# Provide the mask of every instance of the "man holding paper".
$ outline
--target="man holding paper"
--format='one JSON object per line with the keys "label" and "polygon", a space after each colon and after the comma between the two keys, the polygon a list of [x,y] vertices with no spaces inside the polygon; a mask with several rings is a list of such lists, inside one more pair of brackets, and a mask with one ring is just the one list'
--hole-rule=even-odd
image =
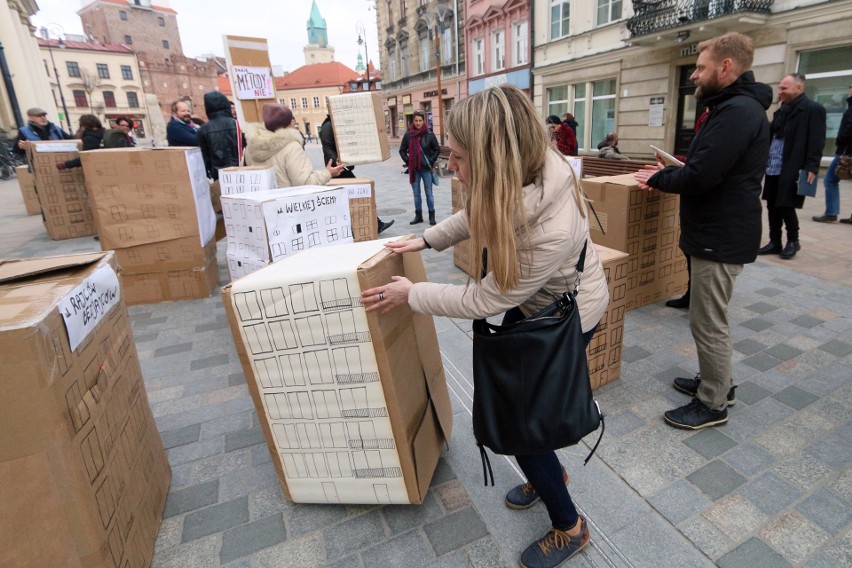
{"label": "man holding paper", "polygon": [[741,34],[730,33],[700,43],[696,69],[690,78],[696,85],[695,96],[711,110],[692,142],[684,166],[665,166],[662,162],[637,172],[635,178],[643,189],[656,189],[680,195],[681,238],[680,247],[692,260],[690,315],[690,326],[697,349],[700,378],[688,380],[688,389],[676,384],[676,389],[694,395],[693,400],[684,406],[664,412],[665,423],[677,428],[695,430],[727,423],[729,394],[732,390],[731,365],[731,342],[727,311],[736,278],[745,263],[754,262],[760,241],[761,223],[760,189],[769,147],[769,126],[764,112],[772,102],[772,88],[755,81],[751,68],[754,52],[753,40]]}
{"label": "man holding paper", "polygon": [[[814,185],[819,168],[826,135],[826,111],[822,105],[809,99],[805,93],[805,76],[794,72],[782,78],[778,87],[778,95],[781,105],[775,112],[770,126],[772,137],[762,199],[767,201],[770,242],[758,251],[759,255],[780,254],[782,259],[792,259],[800,249],[799,238],[799,222],[796,211],[804,206],[805,194],[800,194],[800,172],[804,172],[802,181]],[[786,226],[787,244],[782,248],[782,225]]]}

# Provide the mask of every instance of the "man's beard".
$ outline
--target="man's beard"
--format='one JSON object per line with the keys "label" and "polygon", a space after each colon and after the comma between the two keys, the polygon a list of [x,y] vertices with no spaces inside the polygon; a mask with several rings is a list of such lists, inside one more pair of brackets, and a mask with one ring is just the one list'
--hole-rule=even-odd
{"label": "man's beard", "polygon": [[696,86],[695,98],[700,101],[705,100],[718,94],[722,90],[720,85],[718,72],[714,72],[713,76],[707,82],[704,86]]}

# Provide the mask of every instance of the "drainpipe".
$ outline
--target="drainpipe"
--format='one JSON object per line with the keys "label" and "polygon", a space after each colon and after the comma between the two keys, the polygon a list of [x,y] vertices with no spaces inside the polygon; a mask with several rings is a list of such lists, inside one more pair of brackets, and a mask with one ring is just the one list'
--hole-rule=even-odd
{"label": "drainpipe", "polygon": [[9,98],[11,108],[18,128],[24,127],[24,123],[11,75],[7,62],[2,42],[0,42],[0,71],[2,74],[5,88]]}

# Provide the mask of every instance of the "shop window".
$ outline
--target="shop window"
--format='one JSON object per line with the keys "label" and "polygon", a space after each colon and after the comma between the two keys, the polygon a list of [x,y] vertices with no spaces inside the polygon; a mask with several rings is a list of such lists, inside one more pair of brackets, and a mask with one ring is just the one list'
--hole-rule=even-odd
{"label": "shop window", "polygon": [[[807,96],[825,107],[827,124],[826,135],[826,142],[823,152],[823,156],[834,156],[836,149],[836,138],[842,116],[846,107],[846,100],[849,96],[849,88],[852,84],[852,44],[833,48],[800,52],[797,72],[806,75],[805,90]],[[847,152],[852,152],[852,147]]]}

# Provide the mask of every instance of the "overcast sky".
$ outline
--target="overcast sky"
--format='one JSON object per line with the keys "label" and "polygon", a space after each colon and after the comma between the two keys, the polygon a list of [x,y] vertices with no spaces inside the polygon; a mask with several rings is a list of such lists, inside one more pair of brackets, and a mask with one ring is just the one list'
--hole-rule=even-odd
{"label": "overcast sky", "polygon": [[[304,64],[303,48],[307,43],[306,25],[310,16],[311,0],[159,0],[153,4],[168,6],[176,11],[184,55],[193,56],[210,53],[224,56],[222,34],[267,38],[272,64],[290,71]],[[379,67],[376,19],[373,0],[317,0],[318,8],[328,27],[329,45],[335,48],[335,60],[355,69],[358,51],[363,54],[363,47],[357,44],[356,22],[362,22],[366,31],[368,54],[375,66]],[[36,0],[40,10],[32,20],[36,27],[58,24],[69,34],[83,34],[82,25],[75,12],[92,0]]]}

